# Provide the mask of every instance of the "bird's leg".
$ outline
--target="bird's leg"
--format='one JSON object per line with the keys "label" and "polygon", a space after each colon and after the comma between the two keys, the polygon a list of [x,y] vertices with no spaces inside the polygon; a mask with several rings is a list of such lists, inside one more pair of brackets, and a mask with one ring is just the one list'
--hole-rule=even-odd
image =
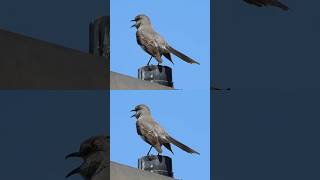
{"label": "bird's leg", "polygon": [[152,56],[151,56],[147,64],[148,67],[149,65],[149,64],[152,58]]}
{"label": "bird's leg", "polygon": [[148,157],[149,155],[149,154],[152,148],[152,146],[151,146],[147,154]]}

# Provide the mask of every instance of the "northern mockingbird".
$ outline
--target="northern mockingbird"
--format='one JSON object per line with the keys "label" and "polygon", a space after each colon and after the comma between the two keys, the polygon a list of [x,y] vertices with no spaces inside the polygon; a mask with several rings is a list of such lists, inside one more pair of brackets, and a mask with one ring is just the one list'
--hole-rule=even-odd
{"label": "northern mockingbird", "polygon": [[147,154],[147,156],[148,156],[153,146],[157,151],[160,155],[162,152],[161,146],[164,145],[167,149],[173,153],[170,143],[171,143],[183,150],[189,153],[194,153],[199,154],[198,152],[178,141],[172,137],[152,118],[150,109],[145,105],[141,104],[136,106],[133,110],[130,110],[135,112],[136,113],[130,117],[136,117],[137,121],[136,122],[136,127],[138,135],[146,142],[151,145],[151,146]]}
{"label": "northern mockingbird", "polygon": [[135,24],[130,27],[136,27],[137,31],[136,32],[136,36],[137,42],[143,50],[149,54],[151,56],[147,64],[148,66],[152,58],[155,58],[158,62],[160,65],[163,61],[161,57],[163,55],[170,61],[173,63],[170,52],[171,53],[172,53],[184,61],[191,64],[196,63],[194,64],[199,64],[198,62],[189,57],[170,46],[161,35],[154,31],[153,27],[152,27],[150,19],[145,15],[141,14],[136,16],[135,19],[134,19],[130,21],[135,21]]}
{"label": "northern mockingbird", "polygon": [[78,152],[75,152],[70,154],[65,157],[66,159],[72,157],[79,157],[83,159],[84,160],[82,164],[78,167],[76,168],[66,175],[67,178],[75,174],[79,174],[86,180],[92,180],[97,178],[93,178],[96,176],[104,170],[104,168],[108,168],[107,166],[109,162],[107,156],[110,154],[106,151],[109,151],[109,137],[105,136],[96,136],[86,140],[82,143]]}
{"label": "northern mockingbird", "polygon": [[268,5],[277,7],[281,8],[281,9],[286,11],[290,9],[286,6],[286,5],[282,3],[277,0],[243,0],[246,2],[250,4],[252,4],[260,7],[264,6],[268,6]]}

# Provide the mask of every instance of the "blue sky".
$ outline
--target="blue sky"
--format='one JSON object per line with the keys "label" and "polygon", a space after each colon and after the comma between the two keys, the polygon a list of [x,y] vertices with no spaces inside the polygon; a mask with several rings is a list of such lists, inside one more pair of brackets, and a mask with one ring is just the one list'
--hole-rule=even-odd
{"label": "blue sky", "polygon": [[[206,180],[210,179],[210,102],[209,91],[199,90],[188,91],[111,91],[111,113],[110,117],[111,135],[111,160],[137,168],[137,159],[147,154],[150,146],[139,137],[136,132],[135,119],[130,117],[133,113],[129,111],[136,105],[143,103],[149,106],[152,112],[154,119],[173,137],[201,153],[200,156],[195,154],[189,154],[181,150],[173,145],[172,147],[175,154],[173,156],[171,152],[165,149],[163,154],[169,156],[173,159],[173,165],[174,175],[176,179],[193,180],[197,179]],[[152,154],[156,154],[156,150],[152,150]]]}
{"label": "blue sky", "polygon": [[[209,89],[210,65],[210,0],[197,1],[189,0],[161,0],[156,1],[144,0],[137,1],[127,0],[111,0],[111,31],[110,29],[111,37],[110,41],[111,43],[111,70],[132,76],[137,78],[137,70],[146,64],[150,56],[139,47],[136,42],[135,29],[130,27],[133,23],[129,21],[137,15],[142,13],[149,16],[156,31],[162,35],[171,46],[200,62],[201,65],[190,64],[186,63],[175,56],[173,57],[174,65],[164,58],[164,64],[173,68],[173,80],[177,89]],[[152,60],[153,64],[156,64],[156,61]]]}

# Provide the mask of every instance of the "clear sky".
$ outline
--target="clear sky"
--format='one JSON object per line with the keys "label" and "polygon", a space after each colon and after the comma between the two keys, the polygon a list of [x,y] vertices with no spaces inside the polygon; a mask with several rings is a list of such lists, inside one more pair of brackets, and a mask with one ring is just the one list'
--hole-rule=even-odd
{"label": "clear sky", "polygon": [[[147,64],[150,56],[146,53],[137,45],[136,40],[135,29],[129,27],[134,23],[130,21],[137,15],[143,13],[150,17],[152,23],[155,30],[162,35],[171,46],[200,62],[200,65],[186,63],[173,55],[174,66],[163,56],[164,63],[162,64],[173,68],[173,80],[176,88],[181,89],[209,89],[210,59],[210,0],[197,1],[191,0],[158,0],[154,1],[146,0],[135,1],[129,0],[112,0],[110,5],[111,11],[111,49],[111,70],[132,76],[137,78],[137,72],[139,68]],[[157,64],[154,59],[151,63]]]}
{"label": "clear sky", "polygon": [[[81,164],[80,159],[74,158],[66,160],[63,158],[68,154],[78,150],[81,142],[89,137],[96,135],[105,134],[107,129],[107,117],[106,109],[108,108],[107,95],[104,91],[0,91],[0,117],[1,121],[0,132],[1,151],[0,155],[2,163],[0,163],[1,175],[1,179],[34,179],[57,180],[65,180],[65,175]],[[79,175],[75,175],[69,178],[71,180],[83,180]]]}
{"label": "clear sky", "polygon": [[[135,106],[142,103],[148,105],[154,118],[173,137],[185,144],[198,151],[201,155],[189,154],[172,145],[174,155],[169,151],[163,148],[163,154],[168,156],[173,159],[174,178],[186,180],[193,180],[197,179],[206,180],[210,179],[210,103],[209,91],[198,90],[192,91],[184,90],[186,91],[111,91],[111,120],[110,124],[111,128],[111,160],[117,162],[125,164],[133,167],[137,167],[137,160],[148,152],[150,146],[146,143],[137,135],[135,122],[135,118],[129,118],[134,112],[130,112]],[[157,154],[155,150],[151,150],[152,154]]]}

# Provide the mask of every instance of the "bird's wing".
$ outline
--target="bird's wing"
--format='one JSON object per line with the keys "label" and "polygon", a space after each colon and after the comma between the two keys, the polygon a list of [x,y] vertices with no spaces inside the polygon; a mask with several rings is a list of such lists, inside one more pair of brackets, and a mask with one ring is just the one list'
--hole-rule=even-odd
{"label": "bird's wing", "polygon": [[141,31],[137,31],[136,34],[137,43],[149,54],[153,57],[157,59],[159,63],[162,63],[161,55],[158,49],[157,43],[155,41],[154,37],[148,33],[144,33]]}
{"label": "bird's wing", "polygon": [[174,64],[171,57],[170,51],[166,48],[167,46],[167,42],[165,40],[159,33],[155,32],[154,31],[154,36],[157,43],[160,51],[162,55],[163,55],[173,64]]}
{"label": "bird's wing", "polygon": [[194,153],[199,154],[198,152],[185,145],[177,140],[171,137],[158,123],[154,121],[154,131],[159,135],[158,137],[161,144],[162,144],[169,150],[173,153],[172,149],[171,148],[170,143],[171,143],[183,150],[189,153]]}
{"label": "bird's wing", "polygon": [[162,151],[160,147],[161,146],[158,140],[158,137],[154,130],[150,124],[146,123],[147,122],[143,120],[139,121],[139,120],[136,122],[137,132],[140,136],[143,136],[145,141],[157,149],[157,150],[160,154]]}

